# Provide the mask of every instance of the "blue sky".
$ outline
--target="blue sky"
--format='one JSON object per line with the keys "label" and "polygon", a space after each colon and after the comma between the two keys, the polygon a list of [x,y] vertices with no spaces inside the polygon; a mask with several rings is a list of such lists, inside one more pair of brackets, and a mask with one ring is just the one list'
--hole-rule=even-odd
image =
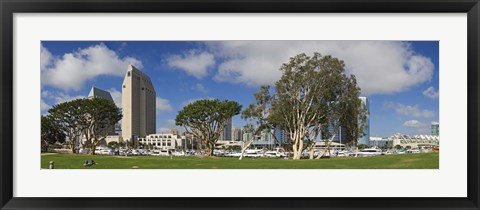
{"label": "blue sky", "polygon": [[[289,57],[299,53],[311,54],[315,52],[332,55],[345,61],[347,74],[355,74],[362,91],[362,96],[367,96],[370,101],[370,136],[390,136],[397,132],[407,134],[430,134],[430,123],[439,119],[439,84],[438,55],[439,43],[435,41],[408,42],[392,41],[212,41],[208,42],[188,41],[79,41],[42,41],[41,46],[41,110],[42,114],[54,104],[86,96],[93,85],[104,90],[110,91],[117,105],[121,104],[121,88],[123,77],[128,65],[132,64],[150,76],[157,94],[157,132],[167,132],[170,128],[175,128],[173,120],[178,112],[186,104],[197,99],[216,98],[237,101],[245,107],[254,100],[252,94],[257,91],[260,85],[272,85],[281,76],[280,65],[288,61]],[[237,115],[233,120],[234,127],[240,127],[245,123]]]}

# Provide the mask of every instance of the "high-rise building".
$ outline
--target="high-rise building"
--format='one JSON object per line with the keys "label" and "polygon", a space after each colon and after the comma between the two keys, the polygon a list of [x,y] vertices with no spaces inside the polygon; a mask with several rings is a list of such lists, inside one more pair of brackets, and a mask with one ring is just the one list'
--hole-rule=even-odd
{"label": "high-rise building", "polygon": [[273,141],[273,136],[269,129],[265,129],[261,131],[260,136],[260,141],[266,141],[268,142]]}
{"label": "high-rise building", "polygon": [[127,72],[126,71],[122,87],[122,109],[123,113],[122,128],[122,138],[127,141],[146,136],[150,134],[155,134],[156,130],[156,92],[149,77],[133,66],[129,65]]}
{"label": "high-rise building", "polygon": [[245,130],[243,132],[242,138],[244,142],[248,142],[254,140],[254,136],[252,132],[249,132]]}
{"label": "high-rise building", "polygon": [[359,97],[359,98],[366,107],[368,115],[367,113],[367,115],[366,124],[363,133],[363,135],[359,140],[358,144],[363,144],[370,145],[370,114],[369,103],[369,99],[366,97]]}
{"label": "high-rise building", "polygon": [[232,140],[232,118],[229,118],[225,123],[224,128],[223,126],[223,131],[222,135],[221,135],[219,140],[228,141]]}
{"label": "high-rise building", "polygon": [[439,123],[437,122],[431,122],[431,135],[434,135],[439,136]]}
{"label": "high-rise building", "polygon": [[[100,98],[105,99],[111,102],[112,103],[114,103],[114,101],[110,93],[110,92],[97,88],[93,86],[90,91],[87,97],[89,99],[96,98]],[[110,127],[108,130],[108,135],[114,135],[116,134],[115,129],[116,124]]]}
{"label": "high-rise building", "polygon": [[232,132],[232,140],[235,141],[242,141],[243,137],[242,129],[240,128],[234,128]]}
{"label": "high-rise building", "polygon": [[289,141],[290,138],[289,135],[285,132],[286,131],[280,128],[277,128],[275,131],[276,140],[278,145],[280,145]]}
{"label": "high-rise building", "polygon": [[338,126],[337,130],[335,131],[334,132],[334,128],[331,124],[328,128],[330,135],[333,135],[335,132],[335,136],[333,138],[333,142],[341,143],[344,144],[348,143],[348,141],[345,129],[342,129],[342,126]]}
{"label": "high-rise building", "polygon": [[97,88],[93,86],[90,91],[87,97],[88,99],[93,98],[102,98],[107,100],[113,103],[114,103],[114,101],[110,93],[107,91]]}

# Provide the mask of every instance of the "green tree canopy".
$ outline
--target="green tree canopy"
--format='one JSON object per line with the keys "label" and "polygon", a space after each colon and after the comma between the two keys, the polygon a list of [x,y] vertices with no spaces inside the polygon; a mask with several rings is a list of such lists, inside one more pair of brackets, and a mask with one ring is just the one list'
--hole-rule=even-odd
{"label": "green tree canopy", "polygon": [[86,141],[84,146],[90,147],[90,153],[94,155],[95,147],[98,145],[99,141],[105,139],[108,134],[108,131],[122,118],[121,109],[117,107],[114,103],[108,100],[100,98],[94,98],[90,99],[78,99],[54,105],[51,109],[48,110],[49,115],[69,139],[69,144],[74,154],[78,137],[85,135]]}
{"label": "green tree canopy", "polygon": [[77,138],[81,136],[83,131],[86,127],[87,123],[84,116],[85,112],[85,104],[88,99],[78,99],[58,104],[53,106],[48,112],[51,117],[59,126],[61,130],[65,133],[68,138],[69,145],[73,153],[76,153],[75,147],[76,149]]}
{"label": "green tree canopy", "polygon": [[60,127],[61,125],[57,122],[49,115],[45,116],[41,116],[41,147],[42,151],[46,151],[48,150],[48,146],[57,142],[62,143],[64,143],[66,139],[66,135]]}
{"label": "green tree canopy", "polygon": [[[275,84],[276,94],[273,96],[271,112],[269,118],[284,129],[289,134],[295,159],[300,159],[303,150],[308,146],[312,152],[316,139],[320,135],[331,142],[335,136],[340,125],[354,123],[349,128],[351,138],[357,138],[362,127],[359,123],[360,112],[357,108],[359,107],[361,102],[358,98],[360,91],[354,76],[348,77],[345,73],[345,65],[343,61],[329,55],[323,56],[319,53],[314,53],[312,57],[305,54],[300,54],[290,58],[289,62],[282,65],[280,69],[283,73],[281,78]],[[310,156],[313,158],[313,151]]]}
{"label": "green tree canopy", "polygon": [[87,126],[85,131],[86,141],[90,148],[90,154],[95,154],[95,150],[101,140],[105,140],[106,138],[114,128],[115,124],[122,119],[122,114],[121,109],[117,107],[114,103],[106,99],[100,98],[91,98],[86,101],[85,106],[85,110],[84,117],[86,118]]}
{"label": "green tree canopy", "polygon": [[207,156],[212,156],[215,145],[221,134],[222,134],[223,128],[227,120],[240,113],[240,111],[242,106],[236,102],[227,100],[221,101],[217,99],[212,100],[207,99],[196,101],[185,106],[177,115],[175,121],[177,126],[184,126],[187,131],[193,134],[196,138],[201,140],[207,146]]}

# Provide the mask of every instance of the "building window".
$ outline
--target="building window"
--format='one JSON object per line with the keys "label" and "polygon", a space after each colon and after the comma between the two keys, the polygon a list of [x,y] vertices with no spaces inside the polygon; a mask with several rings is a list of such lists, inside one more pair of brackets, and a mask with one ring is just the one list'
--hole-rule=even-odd
{"label": "building window", "polygon": [[127,77],[130,77],[131,73],[132,72],[127,72]]}
{"label": "building window", "polygon": [[123,88],[126,88],[125,84],[124,86],[123,84]]}

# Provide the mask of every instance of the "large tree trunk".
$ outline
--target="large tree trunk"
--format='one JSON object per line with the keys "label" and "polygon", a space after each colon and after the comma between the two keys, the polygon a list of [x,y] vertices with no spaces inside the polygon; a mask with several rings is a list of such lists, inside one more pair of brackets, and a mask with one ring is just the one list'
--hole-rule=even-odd
{"label": "large tree trunk", "polygon": [[91,155],[95,155],[95,151],[96,147],[97,146],[99,141],[98,140],[98,139],[94,137],[92,142],[91,142],[89,154]]}
{"label": "large tree trunk", "polygon": [[213,146],[211,142],[206,142],[206,152],[205,156],[207,157],[211,157],[213,156],[214,148],[214,143]]}
{"label": "large tree trunk", "polygon": [[292,145],[293,153],[293,159],[297,159],[297,152],[298,148],[297,147],[297,143],[295,143]]}
{"label": "large tree trunk", "polygon": [[76,148],[75,150],[76,142],[76,137],[74,136],[70,136],[69,138],[70,142],[70,146],[73,154],[76,154]]}
{"label": "large tree trunk", "polygon": [[314,154],[315,142],[311,142],[309,146],[310,155],[309,159],[314,159]]}
{"label": "large tree trunk", "polygon": [[331,143],[333,143],[333,139],[335,138],[336,134],[334,134],[331,138],[329,142],[327,142],[329,143],[325,145],[325,148],[323,152],[321,153],[323,154],[319,154],[316,159],[319,159],[324,156],[327,152],[328,151],[329,153]]}
{"label": "large tree trunk", "polygon": [[244,156],[245,151],[254,141],[255,140],[251,140],[248,144],[242,147],[242,151],[240,156],[239,159],[240,160],[242,160]]}

